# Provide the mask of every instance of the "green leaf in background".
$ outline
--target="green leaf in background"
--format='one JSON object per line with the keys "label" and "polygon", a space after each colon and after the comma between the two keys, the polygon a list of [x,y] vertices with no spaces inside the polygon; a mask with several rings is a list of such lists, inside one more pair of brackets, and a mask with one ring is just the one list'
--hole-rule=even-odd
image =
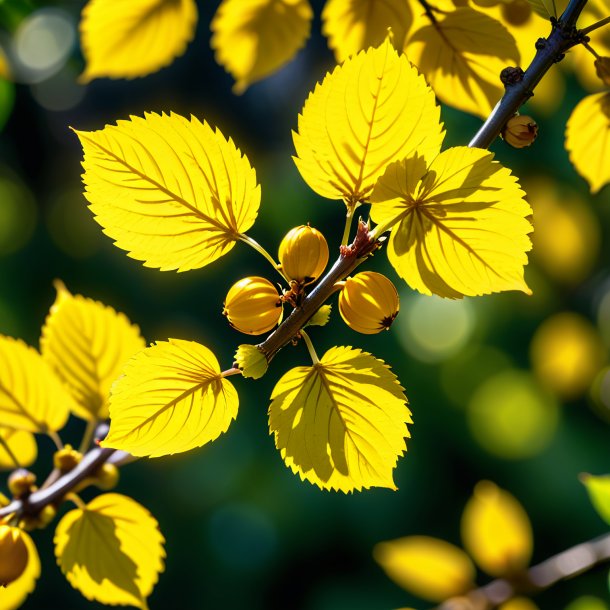
{"label": "green leaf in background", "polygon": [[584,484],[589,494],[590,499],[596,511],[605,522],[610,525],[610,475],[595,476],[588,474],[584,474],[580,476],[580,481]]}
{"label": "green leaf in background", "polygon": [[528,0],[533,11],[534,11],[542,17],[546,19],[552,16],[557,17],[563,13],[567,5],[567,0]]}
{"label": "green leaf in background", "polygon": [[3,129],[12,111],[14,103],[15,93],[15,87],[13,83],[0,77],[0,130]]}
{"label": "green leaf in background", "polygon": [[564,610],[608,610],[607,604],[601,599],[597,597],[589,595],[585,595],[580,597],[579,597],[566,606]]}

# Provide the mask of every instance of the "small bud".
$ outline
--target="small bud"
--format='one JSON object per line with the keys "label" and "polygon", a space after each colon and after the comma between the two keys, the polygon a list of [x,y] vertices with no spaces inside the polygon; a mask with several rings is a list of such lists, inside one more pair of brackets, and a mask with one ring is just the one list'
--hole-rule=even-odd
{"label": "small bud", "polygon": [[234,328],[241,332],[254,335],[261,334],[270,330],[280,322],[283,310],[280,296],[275,286],[265,278],[259,277],[248,277],[238,281],[232,286],[227,294],[224,306],[223,313]]}
{"label": "small bud", "polygon": [[36,475],[25,469],[19,469],[12,472],[8,478],[8,487],[13,497],[20,498],[30,493],[35,490]]}
{"label": "small bud", "polygon": [[536,123],[531,117],[524,115],[514,115],[507,123],[501,133],[502,138],[510,145],[516,148],[521,148],[529,146],[533,143],[537,136],[538,132],[538,127]]}
{"label": "small bud", "polygon": [[120,475],[119,470],[114,464],[104,463],[93,473],[91,483],[103,491],[107,491],[115,488],[118,484]]}
{"label": "small bud", "polygon": [[327,243],[323,235],[317,230],[307,225],[301,225],[290,230],[281,242],[279,249],[279,258],[282,270],[289,280],[294,280],[303,284],[311,283],[320,276],[328,264],[329,256],[329,251]]}
{"label": "small bud", "polygon": [[245,378],[259,379],[266,373],[268,366],[267,359],[261,350],[257,346],[244,344],[239,346],[235,354],[235,362]]}
{"label": "small bud", "polygon": [[67,444],[65,447],[55,452],[54,457],[54,467],[64,474],[74,469],[80,462],[83,456],[79,451],[73,449],[71,445]]}
{"label": "small bud", "polygon": [[602,80],[605,85],[610,87],[610,57],[600,57],[595,60],[594,64],[596,69],[596,73],[598,77]]}
{"label": "small bud", "polygon": [[18,528],[5,525],[0,525],[0,586],[5,586],[18,579],[23,573],[27,566],[29,553],[23,537],[22,531]]}
{"label": "small bud", "polygon": [[365,334],[374,334],[389,328],[399,312],[399,298],[396,288],[388,278],[381,274],[374,272],[362,272],[346,280],[339,297],[339,311],[346,324],[356,331]]}

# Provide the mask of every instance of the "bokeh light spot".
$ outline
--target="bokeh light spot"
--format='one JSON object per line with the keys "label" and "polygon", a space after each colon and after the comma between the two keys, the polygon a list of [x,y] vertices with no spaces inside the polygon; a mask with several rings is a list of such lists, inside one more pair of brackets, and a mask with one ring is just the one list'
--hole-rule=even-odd
{"label": "bokeh light spot", "polygon": [[417,295],[401,295],[401,313],[396,320],[397,334],[402,345],[412,356],[421,361],[431,363],[440,362],[449,358],[459,352],[471,338],[475,324],[472,305],[468,299],[456,300],[443,299],[435,296]]}
{"label": "bokeh light spot", "polygon": [[591,323],[580,315],[569,311],[554,315],[543,322],[534,335],[530,348],[530,356],[534,372],[544,385],[563,399],[574,399],[586,392],[606,360],[605,349],[600,337]]}
{"label": "bokeh light spot", "polygon": [[0,255],[6,255],[17,251],[23,247],[31,238],[36,225],[37,213],[36,205],[32,195],[22,183],[8,171],[0,168]]}
{"label": "bokeh light spot", "polygon": [[538,385],[533,377],[527,373],[515,370],[507,370],[487,380],[473,395],[467,410],[468,423],[473,436],[481,446],[491,454],[508,459],[517,459],[530,457],[538,454],[548,446],[554,436],[559,420],[559,409],[554,399]]}

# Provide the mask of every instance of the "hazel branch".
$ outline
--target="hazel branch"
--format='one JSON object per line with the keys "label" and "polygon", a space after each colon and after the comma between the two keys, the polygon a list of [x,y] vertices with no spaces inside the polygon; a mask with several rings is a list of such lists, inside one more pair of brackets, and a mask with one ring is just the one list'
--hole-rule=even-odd
{"label": "hazel branch", "polygon": [[488,148],[498,136],[506,123],[533,94],[534,89],[553,64],[562,60],[566,51],[572,47],[586,40],[586,34],[575,29],[576,22],[588,0],[570,0],[569,4],[560,18],[556,21],[552,20],[552,30],[547,39],[541,38],[536,43],[537,53],[519,81],[506,85],[505,93],[481,128],[469,143],[469,147]]}

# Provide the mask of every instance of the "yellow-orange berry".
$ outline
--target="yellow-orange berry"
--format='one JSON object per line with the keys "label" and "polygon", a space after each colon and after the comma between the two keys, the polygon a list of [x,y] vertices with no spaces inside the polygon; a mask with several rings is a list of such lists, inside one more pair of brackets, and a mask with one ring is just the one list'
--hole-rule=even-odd
{"label": "yellow-orange berry", "polygon": [[106,491],[110,490],[115,488],[119,481],[120,476],[119,469],[114,464],[104,463],[94,472],[92,483],[100,489]]}
{"label": "yellow-orange berry", "polygon": [[321,275],[328,264],[329,256],[329,250],[326,240],[320,231],[307,225],[301,225],[290,230],[283,239],[280,245],[278,254],[282,270],[289,280],[294,280],[303,284],[311,283]]}
{"label": "yellow-orange berry", "polygon": [[510,118],[501,133],[503,139],[511,146],[517,148],[521,148],[529,146],[534,142],[538,134],[538,127],[536,123],[531,117],[524,115],[516,115]]}
{"label": "yellow-orange berry", "polygon": [[282,316],[282,303],[277,289],[271,282],[264,278],[255,276],[244,278],[233,285],[227,294],[224,306],[223,313],[234,328],[246,334],[258,335],[268,331],[278,324]]}
{"label": "yellow-orange berry", "polygon": [[54,467],[58,469],[60,472],[65,473],[69,472],[75,468],[80,462],[82,458],[82,454],[78,451],[74,449],[71,445],[67,444],[65,447],[57,451],[54,455]]}
{"label": "yellow-orange berry", "polygon": [[0,586],[5,586],[16,580],[23,574],[28,562],[28,550],[23,537],[22,531],[18,528],[5,525],[0,525]]}
{"label": "yellow-orange berry", "polygon": [[374,334],[389,328],[399,312],[399,298],[396,288],[388,278],[381,274],[374,272],[362,272],[346,280],[339,297],[339,313],[347,325],[358,332],[365,334]]}

